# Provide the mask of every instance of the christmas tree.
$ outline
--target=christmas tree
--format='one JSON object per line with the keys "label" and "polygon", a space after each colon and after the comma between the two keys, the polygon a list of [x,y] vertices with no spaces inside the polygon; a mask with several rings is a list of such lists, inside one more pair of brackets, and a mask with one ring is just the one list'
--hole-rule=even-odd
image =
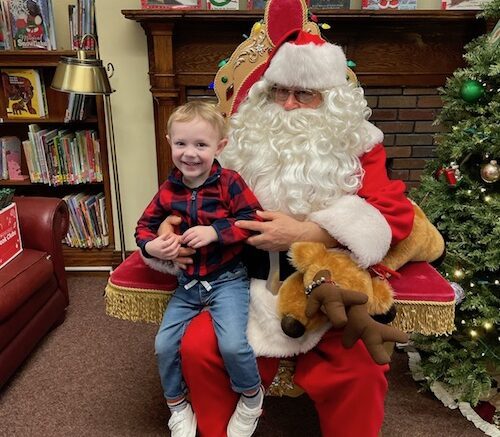
{"label": "christmas tree", "polygon": [[[455,322],[456,330],[449,336],[429,337],[415,336],[415,344],[421,355],[421,368],[428,383],[441,382],[448,388],[457,401],[468,402],[473,406],[499,396],[497,388],[500,371],[500,339],[499,335],[500,309],[500,198],[499,194],[500,134],[500,20],[493,32],[475,39],[465,47],[466,67],[455,71],[441,91],[443,108],[436,121],[446,129],[436,137],[436,158],[426,166],[420,187],[411,194],[444,236],[446,243],[446,257],[438,269],[452,283],[457,297]],[[493,23],[500,19],[500,0],[493,0],[481,14]]]}

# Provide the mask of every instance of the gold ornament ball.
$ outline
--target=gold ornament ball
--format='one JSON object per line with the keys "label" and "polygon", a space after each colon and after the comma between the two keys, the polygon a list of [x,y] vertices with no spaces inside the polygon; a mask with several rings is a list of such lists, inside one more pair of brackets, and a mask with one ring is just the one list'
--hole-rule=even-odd
{"label": "gold ornament ball", "polygon": [[487,183],[493,183],[498,181],[500,177],[500,169],[498,164],[496,160],[491,160],[489,163],[485,164],[481,167],[481,172],[480,172],[482,180]]}

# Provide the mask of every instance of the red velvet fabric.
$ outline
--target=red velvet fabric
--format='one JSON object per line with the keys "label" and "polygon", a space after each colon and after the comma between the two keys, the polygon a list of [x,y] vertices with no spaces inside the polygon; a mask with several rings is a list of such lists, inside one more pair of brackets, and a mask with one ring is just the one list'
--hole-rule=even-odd
{"label": "red velvet fabric", "polygon": [[110,281],[114,285],[127,288],[151,290],[170,292],[176,289],[177,283],[177,278],[173,275],[162,273],[152,269],[145,264],[138,249],[116,268],[111,274]]}
{"label": "red velvet fabric", "polygon": [[449,283],[427,262],[413,262],[405,265],[398,271],[402,277],[391,277],[389,281],[394,290],[396,300],[407,301],[451,302],[455,299],[454,291]]}
{"label": "red velvet fabric", "polygon": [[[395,292],[395,299],[403,301],[411,301],[450,302],[454,300],[454,292],[449,283],[427,262],[414,262],[403,266],[399,271],[401,278],[391,277],[389,280]],[[131,255],[111,274],[110,281],[114,285],[128,288],[172,292],[177,287],[177,280],[175,276],[153,270],[144,264],[140,252],[136,251]]]}

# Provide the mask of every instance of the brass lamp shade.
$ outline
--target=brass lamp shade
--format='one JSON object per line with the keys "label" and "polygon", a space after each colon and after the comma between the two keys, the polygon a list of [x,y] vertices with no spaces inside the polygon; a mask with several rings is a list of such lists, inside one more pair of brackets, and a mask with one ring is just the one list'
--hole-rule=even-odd
{"label": "brass lamp shade", "polygon": [[51,86],[54,90],[70,93],[89,95],[108,95],[115,91],[112,88],[106,71],[100,59],[92,58],[87,58],[87,52],[82,50],[77,50],[77,57],[62,57],[56,69]]}

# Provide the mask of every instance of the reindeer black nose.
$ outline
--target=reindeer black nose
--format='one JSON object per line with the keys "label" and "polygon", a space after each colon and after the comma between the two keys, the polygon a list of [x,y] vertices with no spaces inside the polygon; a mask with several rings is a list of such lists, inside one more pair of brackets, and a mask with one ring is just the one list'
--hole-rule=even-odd
{"label": "reindeer black nose", "polygon": [[291,315],[287,315],[282,318],[281,323],[281,327],[284,333],[288,336],[292,338],[298,338],[302,336],[305,332],[305,326]]}

